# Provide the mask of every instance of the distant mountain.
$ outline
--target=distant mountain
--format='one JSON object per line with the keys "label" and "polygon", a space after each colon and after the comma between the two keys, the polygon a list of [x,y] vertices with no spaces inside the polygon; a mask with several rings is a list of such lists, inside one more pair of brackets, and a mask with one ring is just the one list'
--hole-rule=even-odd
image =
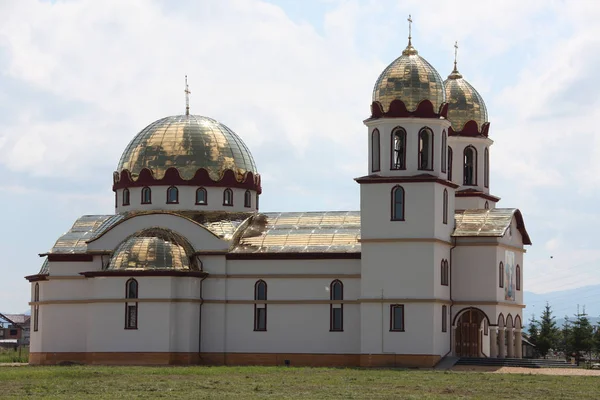
{"label": "distant mountain", "polygon": [[524,291],[524,300],[526,307],[523,311],[523,321],[524,325],[530,318],[533,313],[538,319],[544,309],[546,302],[550,304],[558,325],[562,324],[566,315],[572,321],[578,310],[583,313],[583,309],[590,319],[597,323],[600,319],[600,285],[593,285],[572,289],[545,293],[540,294]]}

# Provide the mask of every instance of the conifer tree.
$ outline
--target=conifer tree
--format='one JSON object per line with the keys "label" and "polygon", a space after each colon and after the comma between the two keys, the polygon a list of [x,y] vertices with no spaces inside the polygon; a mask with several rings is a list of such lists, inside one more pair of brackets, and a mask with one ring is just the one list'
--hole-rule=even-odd
{"label": "conifer tree", "polygon": [[534,314],[532,314],[528,324],[528,328],[527,333],[529,342],[530,342],[536,346],[537,346],[538,336],[539,338],[539,328],[538,330],[539,323],[536,318]]}
{"label": "conifer tree", "polygon": [[544,311],[542,313],[540,322],[538,322],[539,326],[539,336],[536,345],[538,351],[542,357],[546,358],[549,350],[552,349],[557,349],[560,333],[553,316],[551,308],[547,301]]}
{"label": "conifer tree", "polygon": [[584,308],[582,313],[578,313],[572,327],[568,342],[571,350],[575,353],[575,357],[578,365],[583,353],[591,353],[593,346],[593,327],[590,323]]}

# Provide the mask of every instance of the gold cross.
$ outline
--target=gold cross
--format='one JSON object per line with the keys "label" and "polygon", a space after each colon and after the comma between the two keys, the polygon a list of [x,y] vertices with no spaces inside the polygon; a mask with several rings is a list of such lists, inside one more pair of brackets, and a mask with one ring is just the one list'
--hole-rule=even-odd
{"label": "gold cross", "polygon": [[187,75],[185,75],[185,89],[184,91],[186,95],[186,115],[189,115],[189,94],[191,94],[191,92],[189,89],[187,78]]}
{"label": "gold cross", "polygon": [[455,46],[454,44],[455,49],[455,53],[454,66],[456,70],[457,64],[457,52],[458,48],[457,41],[455,41]]}
{"label": "gold cross", "polygon": [[409,23],[409,41],[411,38],[411,26],[412,22],[413,22],[410,13],[409,16],[407,20]]}

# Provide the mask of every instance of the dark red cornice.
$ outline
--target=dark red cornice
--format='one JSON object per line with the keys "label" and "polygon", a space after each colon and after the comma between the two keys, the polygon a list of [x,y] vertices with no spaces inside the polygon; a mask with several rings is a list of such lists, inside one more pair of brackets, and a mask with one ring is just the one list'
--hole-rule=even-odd
{"label": "dark red cornice", "polygon": [[478,197],[495,202],[499,202],[501,198],[488,194],[482,192],[474,189],[463,189],[465,190],[456,191],[455,194],[456,197]]}
{"label": "dark red cornice", "polygon": [[229,253],[226,255],[226,259],[237,260],[254,260],[258,259],[263,260],[287,260],[300,259],[304,260],[315,259],[361,259],[361,252],[347,253],[320,253],[314,252],[312,253]]}
{"label": "dark red cornice", "polygon": [[427,174],[420,174],[422,175],[408,176],[383,176],[371,175],[355,178],[355,181],[361,184],[388,183],[410,183],[433,182],[449,187],[454,189],[460,186],[448,180],[439,178],[435,176]]}
{"label": "dark red cornice", "polygon": [[37,274],[35,275],[25,276],[25,280],[26,279],[30,282],[34,282],[48,280],[48,274]]}
{"label": "dark red cornice", "polygon": [[476,137],[483,137],[487,138],[488,136],[490,123],[488,122],[482,124],[481,131],[479,130],[478,125],[474,120],[471,120],[466,123],[461,131],[455,131],[451,126],[449,129],[449,136],[453,136]]}
{"label": "dark red cornice", "polygon": [[48,261],[61,262],[88,262],[93,261],[93,255],[89,254],[85,254],[69,253],[62,254],[44,253],[39,256],[48,256]]}
{"label": "dark red cornice", "polygon": [[384,111],[382,104],[378,101],[374,101],[371,106],[371,115],[370,119],[387,118],[411,118],[409,117],[418,118],[447,118],[448,107],[448,103],[442,103],[437,113],[436,112],[432,103],[430,100],[422,100],[418,105],[416,109],[412,111],[408,110],[403,100],[395,99],[390,104],[388,111]]}
{"label": "dark red cornice", "polygon": [[251,172],[246,172],[240,182],[236,177],[234,171],[229,169],[225,170],[221,178],[216,181],[211,178],[207,170],[203,168],[198,169],[195,174],[191,179],[187,180],[181,177],[178,171],[175,167],[170,167],[166,171],[164,176],[159,179],[155,177],[150,169],[144,168],[141,170],[137,178],[133,178],[129,170],[123,170],[119,173],[115,171],[113,181],[113,191],[120,189],[131,187],[158,186],[156,185],[175,186],[231,187],[254,190],[262,194],[260,175],[256,175]]}
{"label": "dark red cornice", "polygon": [[206,272],[200,271],[191,271],[169,270],[105,270],[101,271],[94,271],[82,272],[79,274],[88,278],[99,277],[112,277],[135,276],[159,276],[163,277],[167,276],[174,277],[204,277],[208,275]]}

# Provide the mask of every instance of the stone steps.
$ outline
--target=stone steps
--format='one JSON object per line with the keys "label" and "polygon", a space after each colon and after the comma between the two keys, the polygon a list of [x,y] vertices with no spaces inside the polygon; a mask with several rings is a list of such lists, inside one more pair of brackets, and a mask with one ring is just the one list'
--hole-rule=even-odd
{"label": "stone steps", "polygon": [[500,367],[504,366],[511,367],[536,368],[576,368],[578,367],[563,360],[537,359],[526,359],[506,358],[502,359],[498,358],[481,358],[461,357],[456,363],[455,365],[472,366],[495,366]]}

